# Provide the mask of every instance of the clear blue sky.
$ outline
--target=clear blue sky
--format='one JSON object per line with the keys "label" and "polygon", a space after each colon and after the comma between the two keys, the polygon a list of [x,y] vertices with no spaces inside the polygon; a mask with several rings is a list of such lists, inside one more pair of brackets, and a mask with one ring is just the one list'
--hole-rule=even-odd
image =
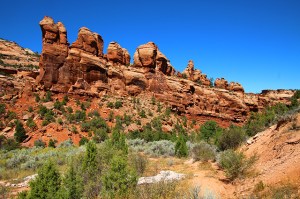
{"label": "clear blue sky", "polygon": [[95,0],[91,1],[39,0],[7,0],[1,2],[0,23],[1,27],[0,37],[17,42],[22,46],[41,53],[41,32],[38,23],[46,15],[53,17],[55,21],[62,21],[68,30],[68,39],[70,43],[75,41],[80,27],[84,26],[101,35],[105,42],[105,52],[109,42],[116,41],[123,47],[127,48],[132,57],[136,47],[149,41],[155,42],[163,53],[170,59],[172,65],[181,72],[186,66],[189,59],[194,60],[195,66],[212,78],[223,77],[230,81],[236,81],[241,83],[247,92],[259,92],[263,89],[300,89],[300,0],[186,0],[182,1],[176,0],[171,1],[155,0],[148,1],[126,0],[103,1]]}

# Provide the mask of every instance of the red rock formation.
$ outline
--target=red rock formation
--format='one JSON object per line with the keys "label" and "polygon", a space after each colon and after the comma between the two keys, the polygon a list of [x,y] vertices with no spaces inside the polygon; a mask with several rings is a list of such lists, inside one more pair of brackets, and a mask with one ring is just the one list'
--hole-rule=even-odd
{"label": "red rock formation", "polygon": [[114,63],[119,63],[119,64],[128,66],[130,63],[130,56],[128,52],[125,48],[123,48],[116,42],[111,42],[108,47],[107,50],[107,57],[108,61],[110,61]]}
{"label": "red rock formation", "polygon": [[230,82],[229,87],[228,85],[228,90],[231,91],[237,92],[244,93],[244,89],[241,84],[240,84],[236,82]]}
{"label": "red rock formation", "polygon": [[226,80],[223,78],[219,79],[221,78],[217,78],[214,83],[214,85],[216,88],[227,89],[228,89],[228,84],[227,80]]}
{"label": "red rock formation", "polygon": [[63,24],[59,22],[56,25],[51,17],[46,17],[40,22],[40,26],[42,30],[42,38],[43,38],[42,42],[43,46],[42,53],[40,61],[40,74],[37,79],[37,83],[42,83],[48,90],[52,85],[58,83],[59,73],[58,71],[60,67],[62,67],[68,54],[68,45],[66,33],[67,33],[65,28]]}
{"label": "red rock formation", "polygon": [[69,48],[66,36],[66,31],[61,23],[55,24],[51,18],[45,17],[40,23],[42,29],[43,43],[43,49],[40,64],[41,72],[36,82],[43,84],[46,89],[51,89],[60,92],[69,92],[84,95],[98,96],[108,92],[118,95],[137,95],[143,92],[150,92],[162,101],[168,103],[174,111],[184,114],[199,120],[213,119],[221,123],[229,124],[230,122],[241,123],[245,121],[248,115],[249,111],[257,111],[269,104],[280,102],[287,103],[293,92],[288,90],[286,93],[278,92],[265,92],[261,94],[244,94],[244,88],[238,83],[231,82],[228,86],[227,82],[224,78],[215,80],[215,88],[209,88],[210,82],[205,74],[202,74],[200,70],[195,70],[193,61],[189,61],[188,65],[184,72],[188,79],[178,78],[182,75],[179,72],[175,77],[175,71],[166,56],[160,52],[157,46],[152,42],[139,46],[134,55],[134,64],[129,67],[130,57],[128,51],[115,42],[110,43],[107,50],[107,55],[103,55],[103,41],[100,35],[92,32],[86,28],[80,28],[77,39]]}
{"label": "red rock formation", "polygon": [[146,43],[148,44],[144,44],[139,46],[134,54],[134,66],[137,67],[141,67],[145,69],[145,72],[151,71],[153,69],[163,72],[166,75],[173,75],[175,74],[175,70],[171,64],[170,63],[170,62],[163,53],[161,53],[155,43],[151,42]]}
{"label": "red rock formation", "polygon": [[190,59],[186,68],[183,72],[183,76],[185,76],[190,80],[202,84],[200,85],[210,86],[210,80],[208,80],[207,76],[200,71],[201,70],[195,69],[194,68],[194,62],[191,60]]}

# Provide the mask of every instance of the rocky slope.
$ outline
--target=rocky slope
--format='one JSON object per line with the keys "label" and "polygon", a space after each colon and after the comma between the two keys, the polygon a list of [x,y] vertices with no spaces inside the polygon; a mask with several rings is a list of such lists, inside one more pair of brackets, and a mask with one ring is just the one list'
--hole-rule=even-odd
{"label": "rocky slope", "polygon": [[101,96],[108,93],[120,96],[138,95],[144,92],[149,92],[160,100],[169,104],[173,110],[186,115],[199,121],[214,119],[220,123],[227,124],[231,122],[237,123],[241,123],[245,121],[250,111],[257,111],[268,105],[280,102],[287,103],[293,92],[288,90],[266,91],[259,94],[246,94],[241,84],[232,82],[229,85],[225,79],[216,79],[215,83],[215,87],[209,87],[210,83],[205,74],[202,74],[200,70],[194,69],[194,65],[191,60],[182,75],[176,72],[165,55],[162,54],[157,45],[151,42],[139,46],[134,54],[133,64],[130,66],[130,56],[127,50],[123,48],[116,42],[111,42],[108,47],[107,54],[103,54],[103,39],[99,34],[95,33],[84,27],[79,30],[78,37],[76,41],[69,45],[67,38],[67,32],[62,22],[54,23],[53,19],[49,17],[45,17],[40,23],[42,33],[43,47],[40,64],[40,74],[37,79],[37,84],[44,86],[45,89],[49,89],[56,92],[73,93],[82,95]]}
{"label": "rocky slope", "polygon": [[17,43],[9,41],[2,39],[0,39],[0,66],[1,70],[10,70],[8,69],[14,70],[18,69],[23,70],[37,70],[39,65],[39,59],[40,55],[27,48],[24,48],[18,45]]}

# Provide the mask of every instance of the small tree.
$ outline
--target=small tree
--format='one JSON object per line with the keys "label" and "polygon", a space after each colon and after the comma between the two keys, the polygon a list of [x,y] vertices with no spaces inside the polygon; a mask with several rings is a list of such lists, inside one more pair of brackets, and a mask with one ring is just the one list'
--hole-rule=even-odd
{"label": "small tree", "polygon": [[114,156],[111,162],[111,166],[107,173],[105,173],[102,179],[103,187],[103,193],[105,196],[109,196],[110,198],[114,198],[117,196],[121,196],[126,197],[131,188],[135,187],[137,182],[137,175],[131,170],[128,167],[127,161],[123,158],[119,156]]}
{"label": "small tree", "polygon": [[38,171],[38,175],[35,180],[34,180],[30,182],[30,186],[31,190],[29,194],[29,199],[38,199],[36,198],[49,199],[56,198],[56,194],[57,195],[60,188],[61,182],[60,174],[52,162],[48,162]]}
{"label": "small tree", "polygon": [[66,191],[67,198],[70,199],[78,199],[82,198],[83,190],[83,183],[81,178],[77,175],[73,165],[72,163],[63,181],[64,187]]}
{"label": "small tree", "polygon": [[28,136],[27,137],[26,132],[24,128],[22,123],[18,120],[16,120],[15,124],[16,126],[14,136],[16,141],[20,143],[24,141]]}
{"label": "small tree", "polygon": [[188,149],[186,143],[186,141],[185,141],[183,136],[181,135],[179,135],[179,136],[176,143],[175,148],[175,155],[177,155],[179,157],[187,157],[188,153]]}
{"label": "small tree", "polygon": [[92,141],[89,141],[86,146],[86,151],[83,162],[83,170],[85,170],[89,173],[92,173],[95,169],[96,171],[97,164],[96,160],[97,152],[96,144]]}

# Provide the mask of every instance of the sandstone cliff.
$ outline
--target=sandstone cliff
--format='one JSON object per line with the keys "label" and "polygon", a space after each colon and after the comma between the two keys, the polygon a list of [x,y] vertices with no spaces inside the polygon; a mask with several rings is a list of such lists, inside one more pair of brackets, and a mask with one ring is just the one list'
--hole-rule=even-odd
{"label": "sandstone cliff", "polygon": [[280,102],[285,103],[289,103],[289,98],[293,95],[293,91],[277,90],[279,91],[265,91],[260,94],[245,94],[242,85],[232,82],[228,84],[225,79],[216,79],[215,83],[215,87],[210,87],[210,80],[200,70],[194,69],[194,65],[193,61],[189,61],[188,65],[183,73],[187,79],[178,77],[175,70],[168,59],[159,49],[155,43],[151,42],[139,46],[133,56],[133,64],[130,66],[130,56],[127,50],[123,48],[116,42],[111,42],[108,47],[107,54],[103,54],[103,41],[102,37],[86,28],[81,28],[78,33],[78,37],[76,41],[70,45],[67,40],[66,30],[61,22],[56,23],[49,17],[45,17],[40,23],[42,32],[43,48],[40,63],[40,74],[37,79],[37,83],[43,85],[46,89],[50,89],[56,92],[68,92],[83,95],[99,96],[108,93],[124,96],[129,95],[138,95],[144,92],[149,92],[156,96],[160,101],[168,103],[173,110],[199,120],[203,120],[214,119],[220,123],[224,122],[231,123],[229,122],[241,123],[245,121],[250,111],[258,111],[267,105]]}

